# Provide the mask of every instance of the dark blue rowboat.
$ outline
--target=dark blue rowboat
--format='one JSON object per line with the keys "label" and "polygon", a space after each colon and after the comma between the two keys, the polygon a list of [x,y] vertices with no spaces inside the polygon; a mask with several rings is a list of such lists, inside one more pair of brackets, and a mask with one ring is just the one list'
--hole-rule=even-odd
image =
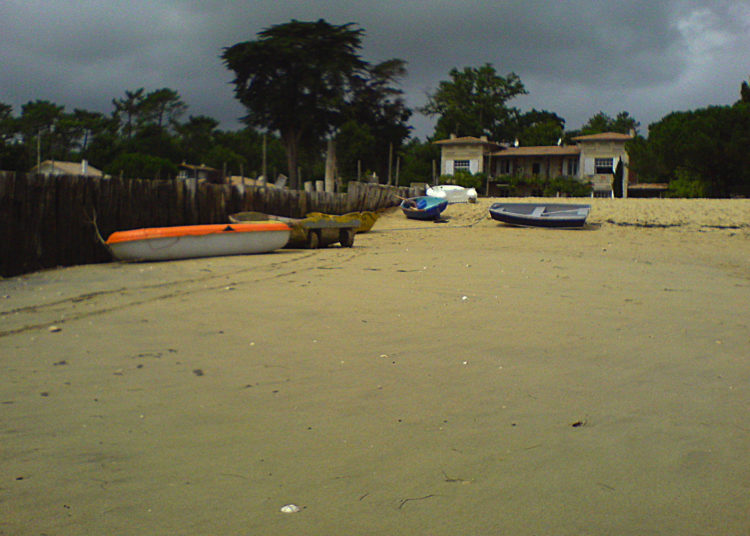
{"label": "dark blue rowboat", "polygon": [[429,196],[422,196],[403,200],[400,207],[407,218],[411,219],[426,220],[434,220],[440,217],[441,213],[444,211],[448,204],[447,200]]}
{"label": "dark blue rowboat", "polygon": [[534,227],[572,228],[583,227],[590,211],[590,205],[569,204],[527,203],[495,203],[490,206],[489,212],[493,219],[512,225]]}

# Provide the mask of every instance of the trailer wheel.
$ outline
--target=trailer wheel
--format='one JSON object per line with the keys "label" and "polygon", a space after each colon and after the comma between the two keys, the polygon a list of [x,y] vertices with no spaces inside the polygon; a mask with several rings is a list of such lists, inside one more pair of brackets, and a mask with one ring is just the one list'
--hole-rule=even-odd
{"label": "trailer wheel", "polygon": [[317,231],[309,230],[307,238],[307,249],[318,249],[320,246],[320,237]]}
{"label": "trailer wheel", "polygon": [[339,233],[339,241],[342,247],[352,247],[354,242],[355,234],[354,229],[341,229]]}

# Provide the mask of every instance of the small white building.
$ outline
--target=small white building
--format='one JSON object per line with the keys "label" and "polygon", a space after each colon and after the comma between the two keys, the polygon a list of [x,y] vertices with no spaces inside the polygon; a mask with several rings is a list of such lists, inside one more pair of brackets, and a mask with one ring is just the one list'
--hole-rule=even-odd
{"label": "small white building", "polygon": [[188,164],[183,161],[179,166],[179,170],[177,178],[181,180],[195,179],[199,181],[205,181],[219,184],[223,183],[221,172],[217,169],[207,166],[203,164],[199,165],[194,165]]}
{"label": "small white building", "polygon": [[[573,139],[581,149],[579,169],[579,178],[592,183],[594,195],[607,195],[611,193],[615,169],[619,160],[623,165],[623,185],[629,184],[629,158],[624,144],[634,138],[634,133],[626,134],[611,132],[575,137]],[[627,192],[627,185],[623,190]]]}
{"label": "small white building", "polygon": [[501,144],[489,141],[485,135],[479,138],[473,137],[457,137],[452,134],[449,139],[433,142],[441,147],[441,154],[440,175],[452,175],[458,171],[465,171],[473,174],[490,171],[490,161],[492,153],[502,148]]}
{"label": "small white building", "polygon": [[83,160],[79,163],[75,162],[58,161],[54,160],[45,160],[38,165],[33,167],[30,171],[32,173],[47,175],[61,176],[65,175],[103,178],[102,171],[88,164],[88,160]]}

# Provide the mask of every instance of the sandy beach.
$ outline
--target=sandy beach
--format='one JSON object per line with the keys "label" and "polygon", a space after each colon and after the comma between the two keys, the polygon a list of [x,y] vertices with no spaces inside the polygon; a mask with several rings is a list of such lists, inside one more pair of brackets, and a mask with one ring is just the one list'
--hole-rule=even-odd
{"label": "sandy beach", "polygon": [[[0,535],[338,535],[584,535],[749,534],[750,518],[750,200],[588,199],[593,208],[585,230],[511,228],[488,218],[489,198],[478,203],[448,206],[445,223],[409,221],[397,209],[382,215],[371,232],[357,236],[353,248],[278,251],[271,254],[151,263],[114,263],[57,269],[0,281]],[[301,510],[295,514],[279,511],[291,503]]]}

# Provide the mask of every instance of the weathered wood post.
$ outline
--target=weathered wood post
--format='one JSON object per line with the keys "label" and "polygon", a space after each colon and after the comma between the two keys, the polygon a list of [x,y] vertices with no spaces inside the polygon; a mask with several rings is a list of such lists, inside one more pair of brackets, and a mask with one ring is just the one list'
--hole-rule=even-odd
{"label": "weathered wood post", "polygon": [[262,140],[262,172],[263,182],[265,186],[267,174],[267,160],[266,155],[267,147],[266,134],[264,132]]}
{"label": "weathered wood post", "polygon": [[388,170],[388,175],[387,184],[389,187],[392,183],[392,170],[393,150],[393,146],[392,142],[389,146]]}
{"label": "weathered wood post", "polygon": [[324,186],[326,192],[334,192],[334,181],[336,173],[335,141],[330,137],[327,141],[327,145],[325,169]]}

